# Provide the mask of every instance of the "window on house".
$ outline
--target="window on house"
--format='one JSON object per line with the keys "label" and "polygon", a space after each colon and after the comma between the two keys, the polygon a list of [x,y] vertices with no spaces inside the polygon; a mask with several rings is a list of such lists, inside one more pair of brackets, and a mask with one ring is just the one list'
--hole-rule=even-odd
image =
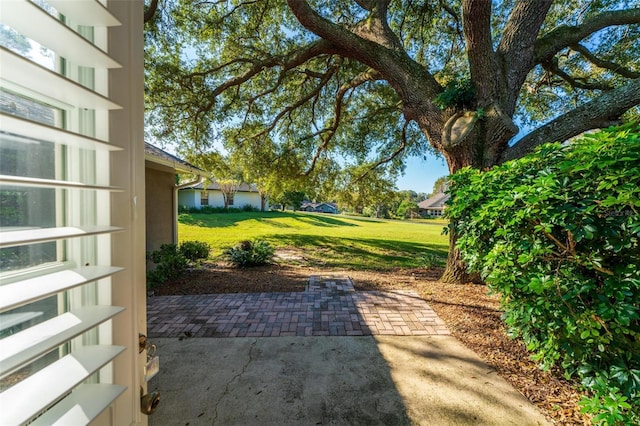
{"label": "window on house", "polygon": [[201,195],[200,202],[201,206],[208,206],[209,204],[209,191],[205,190],[203,191],[201,191]]}
{"label": "window on house", "polygon": [[[111,362],[125,348],[112,345],[111,321],[123,308],[111,305],[111,276],[121,269],[111,264],[111,234],[119,230],[110,223],[110,193],[120,190],[110,185],[110,152],[119,149],[108,142],[108,111],[120,107],[108,99],[108,69],[120,66],[107,55],[107,27],[119,23],[98,1],[87,1],[82,8],[57,0],[13,3],[3,9],[0,18],[0,202],[0,401],[3,421],[9,424],[52,424],[67,414],[72,407],[80,405],[84,423],[96,416],[125,389],[112,384]],[[63,422],[79,422],[78,417],[64,417]],[[93,409],[83,409],[88,401]]]}
{"label": "window on house", "polygon": [[234,205],[234,193],[231,193],[227,194],[228,205],[230,206]]}

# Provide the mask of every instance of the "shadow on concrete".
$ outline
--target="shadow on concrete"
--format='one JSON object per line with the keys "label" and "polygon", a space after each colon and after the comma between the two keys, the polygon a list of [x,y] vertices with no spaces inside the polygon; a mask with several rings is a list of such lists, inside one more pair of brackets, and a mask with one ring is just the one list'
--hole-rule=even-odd
{"label": "shadow on concrete", "polygon": [[150,382],[150,388],[161,391],[161,404],[149,420],[149,425],[411,425],[402,396],[397,392],[386,361],[378,350],[376,341],[370,337],[347,338],[343,337],[280,337],[276,338],[229,338],[177,340],[169,338],[155,339],[162,362],[161,372]]}

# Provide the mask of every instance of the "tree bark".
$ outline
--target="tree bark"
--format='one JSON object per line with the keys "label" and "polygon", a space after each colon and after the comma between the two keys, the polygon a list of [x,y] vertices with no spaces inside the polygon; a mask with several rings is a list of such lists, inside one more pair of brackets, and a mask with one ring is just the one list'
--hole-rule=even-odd
{"label": "tree bark", "polygon": [[445,269],[440,279],[441,282],[452,284],[463,284],[476,283],[480,282],[479,276],[476,274],[470,274],[468,273],[465,265],[462,260],[460,251],[456,247],[457,236],[454,231],[450,228],[449,235],[449,252]]}

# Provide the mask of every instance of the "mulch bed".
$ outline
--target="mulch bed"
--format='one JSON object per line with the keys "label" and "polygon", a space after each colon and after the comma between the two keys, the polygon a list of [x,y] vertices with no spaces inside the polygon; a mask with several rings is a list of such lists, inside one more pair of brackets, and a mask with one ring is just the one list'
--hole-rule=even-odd
{"label": "mulch bed", "polygon": [[495,295],[489,295],[487,287],[480,285],[450,285],[437,281],[443,271],[439,269],[425,270],[420,269],[385,271],[334,271],[301,265],[278,264],[253,268],[239,269],[220,263],[206,263],[201,269],[191,270],[181,279],[163,285],[155,290],[155,295],[173,295],[260,292],[282,292],[303,291],[310,275],[319,274],[347,274],[353,279],[356,290],[387,290],[398,289],[413,290],[421,295],[447,325],[454,336],[476,353],[522,394],[539,407],[546,416],[558,425],[591,425],[590,417],[582,414],[577,403],[581,396],[573,384],[563,379],[561,375],[542,371],[531,361],[523,343],[509,338],[501,318],[498,299]]}

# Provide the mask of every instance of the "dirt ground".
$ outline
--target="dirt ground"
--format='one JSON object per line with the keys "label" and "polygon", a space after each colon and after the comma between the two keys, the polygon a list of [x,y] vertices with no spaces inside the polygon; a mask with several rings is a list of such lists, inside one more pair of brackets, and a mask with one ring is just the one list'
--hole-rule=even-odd
{"label": "dirt ground", "polygon": [[164,284],[155,290],[155,295],[172,295],[256,292],[282,292],[303,291],[310,275],[319,274],[337,274],[350,276],[357,290],[411,289],[419,293],[445,322],[454,336],[475,352],[521,393],[535,404],[552,420],[559,425],[591,425],[590,418],[580,413],[578,404],[581,394],[568,382],[559,375],[539,370],[531,360],[523,344],[519,341],[510,339],[500,318],[501,314],[497,297],[488,294],[488,289],[481,285],[448,285],[437,281],[443,270],[438,269],[426,270],[421,269],[382,271],[353,271],[317,269],[305,265],[303,256],[290,250],[279,252],[276,264],[239,270],[223,263],[206,263],[198,270],[191,270],[180,280]]}

